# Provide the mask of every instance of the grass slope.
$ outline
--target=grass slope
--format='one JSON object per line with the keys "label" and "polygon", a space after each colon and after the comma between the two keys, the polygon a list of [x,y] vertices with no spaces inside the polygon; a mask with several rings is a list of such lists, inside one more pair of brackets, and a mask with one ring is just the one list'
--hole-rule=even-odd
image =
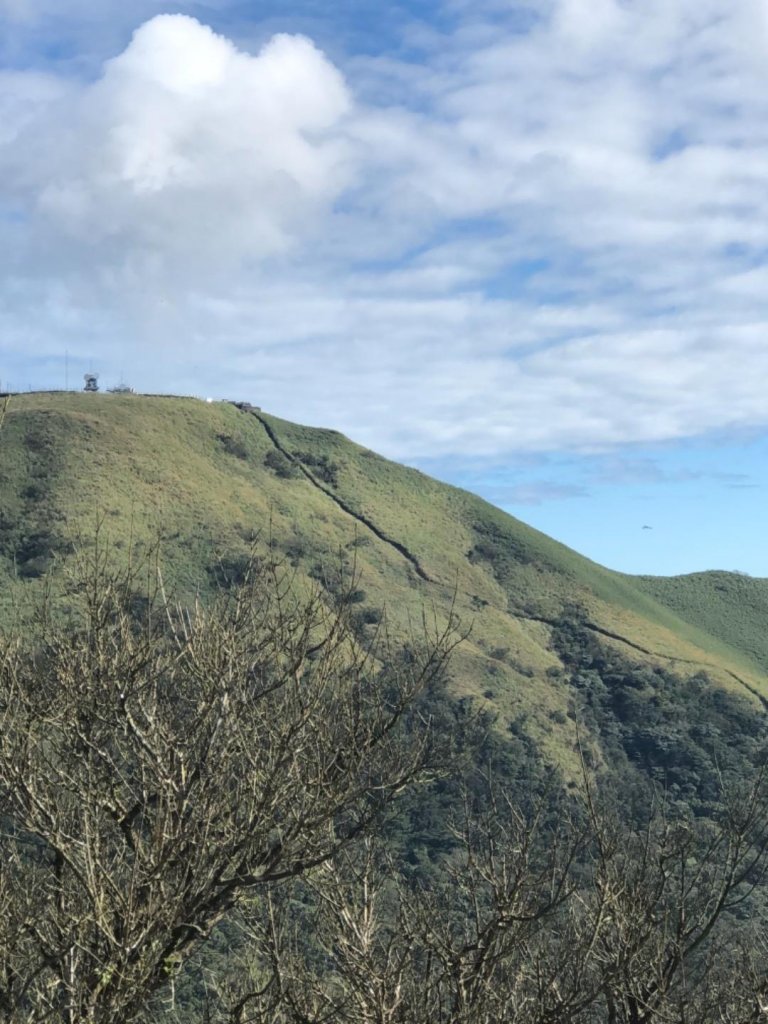
{"label": "grass slope", "polygon": [[768,644],[764,636],[766,593],[762,583],[722,574],[696,585],[623,576],[606,570],[470,494],[389,461],[331,431],[301,427],[248,407],[186,399],[80,394],[35,394],[12,397],[0,433],[0,573],[6,581],[0,592],[0,612],[64,564],[74,545],[90,542],[97,520],[118,553],[141,548],[161,537],[166,576],[181,592],[204,592],[238,568],[255,534],[275,545],[300,573],[320,578],[333,574],[340,560],[361,573],[360,622],[374,624],[383,613],[398,630],[420,621],[425,606],[444,619],[452,602],[471,634],[453,661],[456,692],[473,695],[497,711],[502,729],[523,720],[544,751],[566,763],[575,757],[568,689],[559,678],[562,664],[552,645],[552,630],[563,615],[578,615],[602,641],[649,665],[662,664],[689,677],[704,668],[722,686],[767,695]]}
{"label": "grass slope", "polygon": [[648,594],[657,602],[668,608],[681,619],[699,625],[724,643],[742,651],[768,673],[768,579],[755,578],[732,572],[710,571],[668,578],[647,576],[636,577],[633,581],[634,586]]}

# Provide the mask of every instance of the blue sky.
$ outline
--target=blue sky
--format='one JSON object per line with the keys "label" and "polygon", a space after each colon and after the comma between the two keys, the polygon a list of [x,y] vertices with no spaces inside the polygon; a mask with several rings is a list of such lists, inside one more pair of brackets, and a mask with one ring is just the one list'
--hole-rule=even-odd
{"label": "blue sky", "polygon": [[764,0],[422,0],[396,4],[206,0],[168,5],[157,0],[0,0],[0,384],[17,388],[62,386],[66,351],[72,380],[93,364],[107,384],[123,376],[137,388],[248,400],[293,420],[334,427],[378,451],[471,489],[604,564],[628,572],[673,573],[725,567],[768,577],[764,531],[768,422],[768,12]]}

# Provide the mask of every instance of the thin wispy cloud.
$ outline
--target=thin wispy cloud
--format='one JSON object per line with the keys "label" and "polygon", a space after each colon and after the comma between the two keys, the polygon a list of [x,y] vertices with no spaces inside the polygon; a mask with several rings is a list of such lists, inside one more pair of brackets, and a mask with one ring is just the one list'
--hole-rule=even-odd
{"label": "thin wispy cloud", "polygon": [[[252,44],[230,4],[181,4],[187,16],[159,16],[146,4],[133,35],[77,73],[40,58],[3,74],[0,138],[0,215],[7,240],[2,261],[3,379],[29,374],[31,348],[40,385],[53,382],[64,346],[117,375],[134,353],[137,385],[251,399],[285,416],[336,427],[397,458],[505,456],[520,452],[588,451],[766,426],[768,365],[768,19],[759,0],[651,0],[642,4],[602,0],[470,5],[453,0],[433,19],[413,4],[398,45],[325,53],[308,37],[290,33]],[[20,1],[0,8],[0,14],[44,32],[51,7]]]}
{"label": "thin wispy cloud", "polygon": [[546,502],[588,497],[586,488],[576,485],[561,484],[554,481],[544,481],[538,480],[511,486],[491,488],[486,493],[487,499],[499,505],[524,506],[539,506]]}

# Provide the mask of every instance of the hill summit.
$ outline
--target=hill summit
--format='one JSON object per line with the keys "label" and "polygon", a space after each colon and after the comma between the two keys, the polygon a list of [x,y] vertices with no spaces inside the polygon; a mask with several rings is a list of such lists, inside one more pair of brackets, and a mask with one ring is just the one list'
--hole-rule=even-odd
{"label": "hill summit", "polygon": [[494,713],[499,730],[525,729],[542,751],[567,768],[576,756],[574,671],[593,670],[596,661],[679,678],[744,697],[758,708],[768,700],[768,640],[763,626],[768,612],[768,582],[720,572],[674,578],[632,577],[607,570],[471,494],[387,460],[333,431],[304,427],[278,419],[249,404],[119,394],[36,393],[8,398],[0,433],[0,572],[4,581],[0,614],[7,615],[13,602],[62,570],[74,545],[87,542],[97,525],[117,553],[140,550],[159,538],[165,575],[181,593],[203,593],[236,581],[255,538],[276,548],[299,574],[328,585],[339,569],[360,574],[356,597],[360,629],[374,629],[384,617],[395,629],[421,622],[424,611],[443,619],[454,609],[469,634],[454,658],[451,684],[456,697],[470,696]]}

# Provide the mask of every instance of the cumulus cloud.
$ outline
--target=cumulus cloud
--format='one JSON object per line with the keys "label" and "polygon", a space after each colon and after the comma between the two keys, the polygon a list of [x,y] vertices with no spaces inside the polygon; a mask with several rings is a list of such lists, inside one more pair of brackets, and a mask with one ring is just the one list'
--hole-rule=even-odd
{"label": "cumulus cloud", "polygon": [[388,53],[351,55],[340,70],[305,37],[280,35],[252,54],[187,15],[163,15],[144,22],[123,52],[106,60],[97,78],[80,81],[40,71],[7,73],[0,90],[0,216],[10,243],[1,259],[7,379],[35,349],[44,375],[66,343],[118,370],[141,352],[136,384],[231,396],[231,389],[291,418],[333,425],[396,457],[489,456],[559,449],[595,450],[766,425],[768,225],[768,23],[763,0],[588,0],[517,4],[447,2],[455,28],[424,26],[409,36],[419,61]]}
{"label": "cumulus cloud", "polygon": [[347,112],[351,101],[341,75],[306,38],[276,35],[255,57],[238,51],[232,43],[188,16],[164,14],[142,25],[123,54],[105,63],[100,79],[38,104],[28,76],[17,76],[23,88],[11,93],[17,108],[5,122],[8,137],[0,152],[0,168],[6,180],[5,199],[23,209],[30,226],[30,242],[44,243],[49,260],[58,251],[64,265],[88,249],[98,254],[99,265],[91,270],[119,276],[124,269],[146,261],[152,274],[167,271],[191,285],[196,280],[191,270],[225,260],[227,270],[243,261],[286,251],[305,230],[316,210],[331,202],[347,182],[345,145],[333,130]]}

